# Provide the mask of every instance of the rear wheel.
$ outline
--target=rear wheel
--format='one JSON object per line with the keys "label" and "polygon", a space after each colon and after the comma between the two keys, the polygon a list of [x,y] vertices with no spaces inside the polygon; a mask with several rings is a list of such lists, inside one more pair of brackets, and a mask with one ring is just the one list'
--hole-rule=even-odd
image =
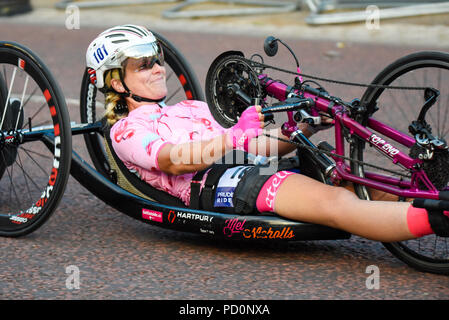
{"label": "rear wheel", "polygon": [[[164,53],[168,94],[165,102],[167,105],[176,103],[183,100],[204,100],[201,87],[192,68],[182,54],[167,40],[162,36],[154,32],[153,33],[160,43]],[[84,123],[95,123],[99,121],[104,121],[104,97],[101,93],[97,96],[97,88],[90,82],[89,75],[86,69],[82,82],[80,100],[80,107],[81,121]],[[103,133],[94,132],[83,135],[90,156],[96,170],[109,179],[111,179],[110,172],[110,168],[103,142]]]}
{"label": "rear wheel", "polygon": [[0,236],[19,236],[27,234],[37,229],[51,216],[63,195],[69,175],[71,156],[71,137],[69,116],[63,95],[53,76],[40,59],[28,49],[18,44],[9,42],[0,42],[0,115],[1,119],[0,142]]}
{"label": "rear wheel", "polygon": [[[436,104],[431,107],[426,117],[426,121],[432,128],[432,134],[448,141],[449,135],[449,54],[438,52],[419,52],[402,58],[393,63],[383,70],[372,83],[383,85],[423,87],[431,87],[440,91],[440,95]],[[376,119],[402,132],[408,133],[408,127],[412,121],[417,119],[425,100],[423,91],[386,90],[379,88],[369,88],[362,97],[361,103],[366,105],[370,114]],[[387,249],[402,261],[419,270],[429,272],[443,274],[449,274],[449,239],[430,235],[418,239],[384,244]],[[351,156],[356,159],[394,170],[406,176],[410,174],[406,170],[394,164],[382,154],[373,148],[366,146],[364,142],[356,139],[351,148]],[[428,164],[428,169],[424,168],[430,179],[441,179],[441,175],[447,176],[449,165],[445,164],[448,156],[446,152]],[[352,172],[362,177],[366,175],[367,171],[377,173],[375,169],[354,163],[352,163]],[[356,186],[356,192],[361,199],[371,199],[368,190],[363,186]],[[443,176],[443,182],[439,181],[440,189],[448,189],[447,182]],[[411,148],[401,147],[400,150],[408,154]],[[369,116],[365,116],[360,122],[366,123]],[[375,111],[376,105],[379,110]]]}

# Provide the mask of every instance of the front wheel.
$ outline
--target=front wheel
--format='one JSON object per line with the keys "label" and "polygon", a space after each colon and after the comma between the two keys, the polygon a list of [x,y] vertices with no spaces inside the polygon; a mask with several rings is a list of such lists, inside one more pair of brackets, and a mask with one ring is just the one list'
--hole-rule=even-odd
{"label": "front wheel", "polygon": [[[373,84],[398,86],[421,87],[431,87],[440,91],[440,95],[436,104],[431,107],[426,116],[427,123],[431,126],[433,134],[448,141],[449,133],[449,54],[440,52],[419,52],[404,57],[387,66],[374,80]],[[366,125],[369,114],[374,118],[402,132],[408,133],[408,127],[412,121],[417,119],[425,100],[424,90],[396,90],[370,87],[364,94],[361,103],[367,106],[368,113],[360,121]],[[449,274],[449,239],[430,235],[418,239],[383,244],[389,251],[405,263],[419,270],[439,274]],[[408,171],[394,164],[376,149],[365,145],[363,141],[356,138],[351,147],[351,157],[366,162],[389,169],[397,171],[398,175],[410,175]],[[435,160],[426,172],[429,177],[433,174],[437,180],[449,168],[444,159]],[[353,163],[351,172],[363,178],[367,171],[385,174],[385,172],[376,172],[376,169]],[[363,185],[355,186],[357,194],[360,198],[370,200],[370,193]],[[443,177],[444,182],[438,181],[441,189],[448,189],[447,182]],[[394,145],[402,151],[409,155],[411,148],[401,147]],[[382,138],[389,139],[377,133]]]}
{"label": "front wheel", "polygon": [[53,213],[63,195],[70,171],[71,151],[71,137],[69,116],[62,92],[51,73],[39,58],[28,49],[16,43],[8,42],[0,42],[0,115],[1,119],[0,142],[0,236],[21,236],[32,232],[42,225]]}

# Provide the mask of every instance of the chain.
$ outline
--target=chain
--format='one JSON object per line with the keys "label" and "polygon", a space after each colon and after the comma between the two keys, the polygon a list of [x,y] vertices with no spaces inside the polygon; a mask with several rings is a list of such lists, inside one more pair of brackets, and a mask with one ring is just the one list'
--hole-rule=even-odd
{"label": "chain", "polygon": [[359,160],[348,157],[341,155],[335,154],[331,152],[319,149],[317,147],[313,147],[302,144],[275,136],[269,135],[271,134],[264,133],[265,137],[276,139],[280,141],[292,144],[299,148],[308,150],[316,154],[325,154],[333,158],[335,157],[365,166],[374,168],[380,170],[407,178],[410,178],[410,176],[399,172],[381,167]]}
{"label": "chain", "polygon": [[[266,68],[294,75],[321,81],[338,84],[352,86],[383,89],[406,90],[426,90],[428,87],[417,87],[397,86],[393,86],[373,84],[365,84],[348,82],[329,79],[319,77],[297,72],[295,72],[277,67],[268,65],[263,63],[241,57],[242,60],[248,63],[253,67],[260,67],[266,69]],[[410,176],[399,172],[371,164],[366,162],[330,152],[302,144],[265,133],[264,135],[270,138],[276,139],[280,141],[292,144],[299,148],[306,149],[316,154],[325,154],[333,158],[338,158],[365,166],[370,167],[396,175],[401,176],[406,178],[410,178]]]}
{"label": "chain", "polygon": [[271,69],[282,72],[303,77],[326,82],[344,85],[371,88],[387,89],[398,90],[414,90],[419,91],[428,89],[428,87],[418,87],[398,86],[394,86],[374,84],[365,84],[342,81],[324,78],[302,73],[300,73],[284,69],[278,67],[272,66],[259,62],[242,57],[245,62],[249,63],[253,66]]}

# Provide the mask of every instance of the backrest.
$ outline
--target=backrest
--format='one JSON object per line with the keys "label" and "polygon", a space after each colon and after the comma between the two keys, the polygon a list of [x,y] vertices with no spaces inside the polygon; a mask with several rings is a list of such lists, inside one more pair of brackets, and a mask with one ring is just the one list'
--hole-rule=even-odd
{"label": "backrest", "polygon": [[171,205],[186,208],[185,204],[179,199],[163,191],[159,190],[142,180],[128,169],[120,159],[113,149],[110,137],[110,127],[108,126],[104,131],[104,144],[111,169],[117,174],[117,184],[122,188],[135,195],[153,201],[162,203],[166,205]]}

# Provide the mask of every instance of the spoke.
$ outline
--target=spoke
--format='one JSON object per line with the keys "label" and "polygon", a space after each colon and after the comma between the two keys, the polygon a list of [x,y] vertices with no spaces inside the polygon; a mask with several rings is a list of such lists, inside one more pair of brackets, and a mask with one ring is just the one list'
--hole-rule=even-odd
{"label": "spoke", "polygon": [[[437,133],[439,137],[440,135],[440,113],[441,99],[438,99],[437,108]],[[438,83],[437,90],[440,90],[441,86],[441,69],[439,69]]]}
{"label": "spoke", "polygon": [[32,153],[47,159],[51,159],[54,157],[50,157],[50,156],[39,153],[33,150],[28,149],[23,147],[23,144],[22,146],[21,144],[20,149],[26,151],[30,153]]}
{"label": "spoke", "polygon": [[446,107],[446,112],[444,117],[443,126],[441,134],[442,135],[438,138],[445,138],[446,134],[446,124],[448,119],[447,118],[449,111],[449,93],[447,96],[447,100],[445,105]]}
{"label": "spoke", "polygon": [[20,117],[21,111],[22,113],[23,106],[22,101],[24,101],[25,94],[27,87],[29,78],[28,73],[25,80],[25,82],[23,92],[22,91],[22,96],[20,102],[21,103],[19,111],[17,115],[17,118],[15,126],[15,130],[17,130],[18,125]]}
{"label": "spoke", "polygon": [[17,66],[16,68],[14,68],[13,74],[11,80],[11,84],[10,84],[6,100],[4,106],[3,114],[2,117],[0,125],[0,129],[3,128],[3,125],[7,110],[9,104],[9,100],[11,95],[12,89],[14,83],[17,70]]}
{"label": "spoke", "polygon": [[407,114],[403,108],[402,107],[402,106],[397,99],[396,95],[390,90],[388,90],[388,92],[393,101],[394,105],[397,106],[401,114],[404,119],[407,119],[407,122],[410,122],[410,119],[409,119]]}
{"label": "spoke", "polygon": [[19,162],[17,162],[18,166],[22,169],[22,173],[24,178],[25,184],[28,191],[28,195],[31,202],[33,201],[31,197],[31,191],[29,187],[28,182],[26,178],[25,173],[21,159],[20,154],[18,151],[17,155]]}
{"label": "spoke", "polygon": [[43,168],[42,167],[41,165],[38,165],[40,164],[35,161],[37,160],[33,160],[35,159],[24,149],[22,149],[30,158],[41,170],[45,175],[47,175],[47,171]]}
{"label": "spoke", "polygon": [[[9,178],[11,189],[10,187],[9,198],[9,202],[12,203],[12,195],[11,197],[12,191],[14,194],[16,199],[17,207],[20,207],[20,202],[18,199],[18,197],[14,186],[12,178],[12,173],[9,171],[12,170],[13,165],[6,167],[6,171]],[[4,155],[2,151],[1,155],[2,154],[3,161],[6,165],[6,160]]]}
{"label": "spoke", "polygon": [[39,88],[39,87],[36,86],[30,94],[25,102],[22,103],[23,106],[25,106],[30,100],[34,95]]}
{"label": "spoke", "polygon": [[448,238],[444,239],[444,243],[445,247],[446,250],[444,251],[446,252],[445,257],[447,257],[449,260],[449,251],[447,249],[447,239]]}
{"label": "spoke", "polygon": [[34,114],[29,120],[30,120],[30,121],[34,119],[39,112],[43,110],[42,109],[47,105],[47,102],[44,102]]}
{"label": "spoke", "polygon": [[[38,190],[42,189],[42,187],[37,184],[31,176],[29,176],[29,175],[23,167],[21,167],[22,171],[31,182],[32,183],[35,185]],[[17,161],[15,162],[19,165],[17,162]],[[46,173],[45,171],[44,173]]]}

